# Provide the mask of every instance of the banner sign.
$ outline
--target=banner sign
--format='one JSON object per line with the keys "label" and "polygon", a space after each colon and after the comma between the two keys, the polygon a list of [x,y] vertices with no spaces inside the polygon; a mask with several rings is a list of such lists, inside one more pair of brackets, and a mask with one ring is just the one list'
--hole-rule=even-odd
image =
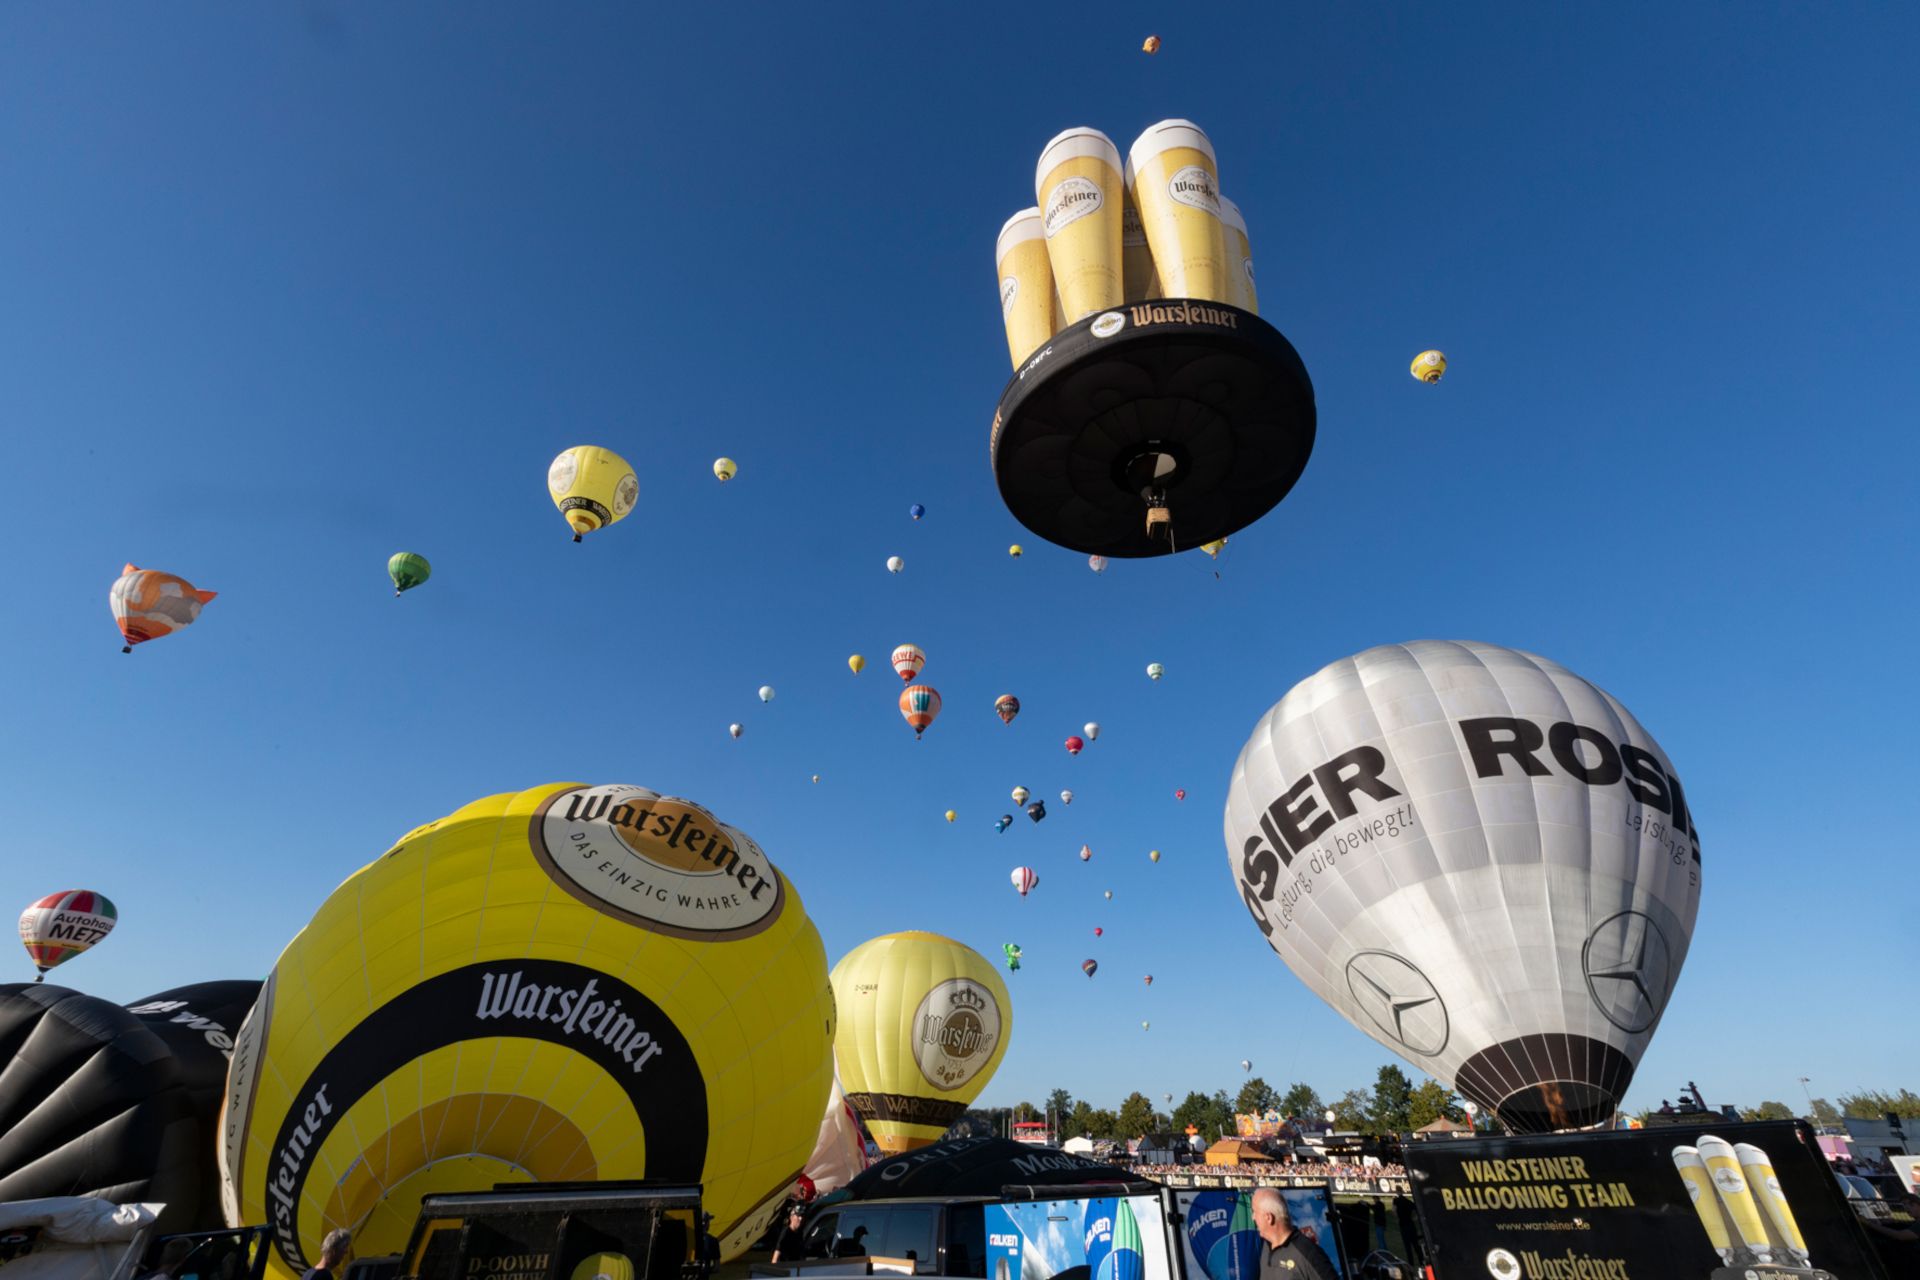
{"label": "banner sign", "polygon": [[[1252,1190],[1183,1191],[1176,1192],[1188,1280],[1259,1280],[1264,1245],[1254,1226],[1251,1210]],[[1331,1221],[1332,1199],[1324,1184],[1311,1189],[1275,1189],[1285,1202],[1294,1228],[1316,1242],[1344,1277],[1347,1272]]]}

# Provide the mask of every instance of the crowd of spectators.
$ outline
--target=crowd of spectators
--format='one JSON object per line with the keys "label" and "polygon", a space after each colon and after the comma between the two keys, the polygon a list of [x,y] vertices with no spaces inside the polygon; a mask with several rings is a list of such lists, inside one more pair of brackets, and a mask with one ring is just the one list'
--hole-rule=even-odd
{"label": "crowd of spectators", "polygon": [[1367,1180],[1385,1178],[1403,1179],[1407,1176],[1404,1167],[1397,1163],[1369,1165],[1341,1162],[1313,1162],[1277,1160],[1270,1162],[1252,1162],[1235,1165],[1207,1165],[1199,1163],[1185,1165],[1129,1163],[1126,1167],[1133,1173],[1152,1178],[1193,1174],[1214,1175],[1223,1174],[1259,1178],[1265,1177],[1282,1178]]}

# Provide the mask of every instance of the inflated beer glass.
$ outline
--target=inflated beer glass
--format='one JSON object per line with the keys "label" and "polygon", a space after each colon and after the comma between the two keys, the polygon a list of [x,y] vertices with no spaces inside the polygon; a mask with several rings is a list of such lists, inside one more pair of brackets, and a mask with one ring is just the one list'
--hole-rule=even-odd
{"label": "inflated beer glass", "polygon": [[1810,1258],[1805,1242],[1766,1152],[1750,1144],[1734,1144],[1734,1150],[1755,1199],[1759,1202],[1777,1237],[1800,1265],[1805,1266]]}
{"label": "inflated beer glass", "polygon": [[1749,1188],[1731,1144],[1713,1135],[1701,1135],[1696,1144],[1700,1156],[1705,1162],[1719,1197],[1744,1244],[1759,1263],[1773,1262],[1773,1252],[1754,1196]]}
{"label": "inflated beer glass", "polygon": [[1036,166],[1036,191],[1052,270],[1069,323],[1122,304],[1122,205],[1125,186],[1117,147],[1102,131],[1079,126],[1059,134],[1048,143]]}
{"label": "inflated beer glass", "polygon": [[1229,302],[1225,240],[1220,208],[1218,171],[1213,148],[1203,131],[1187,120],[1164,120],[1143,132],[1130,149],[1127,184],[1133,195],[1165,296]]}
{"label": "inflated beer glass", "polygon": [[1153,259],[1137,209],[1129,191],[1123,203],[1122,244],[1122,271],[1124,300],[1130,303],[1163,296]]}
{"label": "inflated beer glass", "polygon": [[1686,1187],[1687,1193],[1713,1247],[1721,1256],[1727,1266],[1734,1265],[1734,1254],[1729,1233],[1713,1185],[1712,1178],[1698,1150],[1693,1146],[1681,1145],[1672,1150],[1672,1159]]}
{"label": "inflated beer glass", "polygon": [[1258,315],[1258,306],[1249,236],[1244,218],[1234,202],[1222,196],[1220,202],[1228,269],[1229,303]]}
{"label": "inflated beer glass", "polygon": [[1005,329],[1013,365],[1015,369],[1056,332],[1053,282],[1039,208],[1029,208],[1014,214],[1003,226],[996,245],[996,260]]}

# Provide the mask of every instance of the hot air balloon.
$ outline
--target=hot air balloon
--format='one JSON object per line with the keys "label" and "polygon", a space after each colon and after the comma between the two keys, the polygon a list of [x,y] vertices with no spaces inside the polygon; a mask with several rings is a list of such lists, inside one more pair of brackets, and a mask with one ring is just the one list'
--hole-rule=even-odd
{"label": "hot air balloon", "polygon": [[1073,735],[1066,738],[1064,744],[1066,750],[1070,756],[1077,756],[1085,748],[1085,742],[1079,735]]}
{"label": "hot air balloon", "polygon": [[1161,43],[1160,37],[1156,35],[1149,35],[1142,44],[1142,51],[1149,55],[1155,54],[1159,50]]}
{"label": "hot air balloon", "polygon": [[1146,672],[1150,679],[1157,681],[1161,679],[1164,674],[1164,668],[1161,663],[1156,662],[1148,664]]}
{"label": "hot air balloon", "polygon": [[1103,928],[1098,926],[1094,927],[1094,936],[1097,938],[1103,936]]}
{"label": "hot air balloon", "polygon": [[1149,974],[1143,976],[1143,981],[1145,985],[1150,987],[1153,982],[1153,975]]}
{"label": "hot air balloon", "polygon": [[397,596],[429,580],[432,567],[426,558],[411,552],[400,552],[390,557],[387,568]]}
{"label": "hot air balloon", "polygon": [[1141,1023],[1143,1030],[1150,1030],[1150,1022],[1145,1020]]}
{"label": "hot air balloon", "polygon": [[1436,383],[1442,379],[1447,367],[1447,360],[1444,354],[1437,350],[1428,350],[1422,352],[1413,359],[1410,368],[1411,375],[1417,380],[1427,383]]}
{"label": "hot air balloon", "polygon": [[1151,862],[1156,863],[1160,860],[1160,852],[1157,848],[1149,851],[1149,858]]}
{"label": "hot air balloon", "polygon": [[1088,958],[1082,962],[1081,967],[1082,971],[1090,978],[1097,972],[1098,967],[1098,963],[1095,959]]}
{"label": "hot air balloon", "polygon": [[937,691],[926,685],[910,685],[900,695],[899,708],[902,715],[915,732],[917,740],[934,721],[941,709],[941,698]]}
{"label": "hot air balloon", "polygon": [[1094,573],[1099,574],[1104,573],[1108,564],[1107,558],[1099,555],[1091,555],[1088,559],[1089,566]]}
{"label": "hot air balloon", "polygon": [[1027,896],[1031,889],[1037,886],[1038,880],[1038,875],[1031,867],[1015,867],[1011,873],[1010,878],[1013,885],[1022,897]]}
{"label": "hot air balloon", "polygon": [[890,662],[904,683],[912,683],[926,663],[926,655],[917,645],[906,643],[898,646],[892,651]]}
{"label": "hot air balloon", "polygon": [[944,813],[945,820],[949,823],[953,823],[957,816],[956,811],[949,809]]}
{"label": "hot air balloon", "polygon": [[957,942],[933,933],[891,934],[860,945],[833,969],[833,991],[841,1024],[834,1041],[834,1057],[848,1100],[865,1121],[877,1147],[890,1156],[935,1143],[987,1084],[1003,1058],[1012,1029],[1011,1001],[1002,977],[984,957]]}
{"label": "hot air balloon", "polygon": [[1012,823],[1014,817],[1010,814],[1003,814],[995,823],[995,828],[998,833],[1004,833]]}
{"label": "hot air balloon", "polygon": [[1082,862],[1089,861],[1092,855],[1092,852],[1089,845],[1083,844],[1079,851],[1079,857]]}
{"label": "hot air balloon", "polygon": [[560,453],[550,465],[548,480],[550,495],[574,533],[574,542],[580,542],[585,534],[621,521],[631,512],[637,502],[638,480],[633,468],[612,450],[593,446],[574,446]]}
{"label": "hot air balloon", "polygon": [[[1522,1132],[1592,1125],[1615,1110],[1664,1011],[1688,948],[1699,904],[1701,868],[1697,830],[1674,766],[1653,738],[1615,698],[1561,666],[1530,654],[1486,644],[1421,641],[1372,649],[1328,666],[1296,686],[1260,720],[1234,769],[1224,823],[1229,860],[1243,902],[1275,951],[1308,986],[1366,1033]],[[1311,895],[1300,888],[1307,862],[1318,862]]]}
{"label": "hot air balloon", "polygon": [[88,950],[109,935],[117,923],[117,907],[103,895],[89,890],[68,890],[47,895],[28,906],[19,918],[18,931],[21,940],[39,972],[35,982],[43,981],[47,971]]}
{"label": "hot air balloon", "polygon": [[820,780],[820,775],[814,773],[811,777],[812,783],[817,784]]}
{"label": "hot air balloon", "polygon": [[1020,963],[1023,953],[1020,946],[1011,942],[1003,944],[1003,951],[1005,955],[1006,964],[1009,971],[1018,971],[1021,967]]}
{"label": "hot air balloon", "polygon": [[1163,1101],[1166,1103],[1171,1104],[1173,1100],[1174,1095],[1169,1092],[1163,1094]]}
{"label": "hot air balloon", "polygon": [[506,1182],[647,1178],[702,1185],[722,1257],[736,1256],[765,1230],[815,1143],[832,1080],[835,1003],[823,946],[794,886],[751,839],[696,805],[634,786],[561,783],[481,800],[410,833],[345,881],[285,948],[235,1044],[224,1128],[232,1221],[270,1224],[277,1269],[300,1275],[331,1228],[353,1225],[356,1248],[371,1256],[400,1252],[425,1192]]}
{"label": "hot air balloon", "polygon": [[1021,545],[1016,543],[1011,545],[1008,550],[1009,556],[1013,558],[1020,558],[1023,554],[1023,549]]}
{"label": "hot air balloon", "polygon": [[1024,807],[1026,814],[1032,822],[1037,823],[1044,819],[1046,815],[1044,801],[1036,800]]}
{"label": "hot air balloon", "polygon": [[1228,545],[1228,539],[1222,538],[1202,544],[1201,549],[1207,553],[1211,559],[1217,559],[1218,554]]}
{"label": "hot air balloon", "polygon": [[737,465],[731,458],[719,457],[713,464],[712,470],[716,478],[723,483],[732,479],[737,473]]}
{"label": "hot air balloon", "polygon": [[738,739],[743,731],[743,726],[736,722],[729,725],[728,731],[731,738]]}
{"label": "hot air balloon", "polygon": [[923,504],[915,503],[910,506],[910,515],[913,520],[917,521],[924,517],[926,513],[926,508]]}
{"label": "hot air balloon", "polygon": [[1011,724],[1020,711],[1020,703],[1018,698],[1010,694],[1003,694],[998,697],[994,704],[994,710],[1004,724]]}
{"label": "hot air balloon", "polygon": [[775,691],[773,687],[769,685],[764,685],[759,687],[758,692],[758,696],[763,703],[768,703],[775,699]]}
{"label": "hot air balloon", "polygon": [[1099,736],[1101,726],[1096,722],[1087,722],[1083,727],[1083,733],[1088,742],[1096,741]]}
{"label": "hot air balloon", "polygon": [[1243,1059],[1240,1063],[1243,1072],[1250,1072],[1252,1064],[1251,1064],[1250,1060]]}
{"label": "hot air balloon", "polygon": [[1060,798],[1063,804],[1071,804],[1074,793],[1069,789],[1063,789],[1060,793]]}
{"label": "hot air balloon", "polygon": [[1104,898],[1107,900],[1111,900],[1113,896],[1111,889],[1104,891]]}
{"label": "hot air balloon", "polygon": [[1184,788],[1177,788],[1174,793],[1177,801],[1184,801],[1187,793]]}
{"label": "hot air balloon", "polygon": [[863,671],[866,661],[863,655],[856,653],[848,657],[847,664],[851,672],[857,675]]}
{"label": "hot air balloon", "polygon": [[1028,798],[1030,793],[1024,786],[1015,786],[1010,793],[1012,799],[1016,805],[1024,804]]}
{"label": "hot air balloon", "polygon": [[904,561],[902,557],[896,555],[888,558],[886,562],[886,566],[889,572],[895,574],[902,572],[904,565]]}
{"label": "hot air balloon", "polygon": [[164,572],[140,569],[129,562],[110,590],[110,608],[124,639],[123,653],[130,653],[134,645],[162,637],[192,624],[198,617],[204,604],[214,599],[217,593],[197,589],[184,579]]}

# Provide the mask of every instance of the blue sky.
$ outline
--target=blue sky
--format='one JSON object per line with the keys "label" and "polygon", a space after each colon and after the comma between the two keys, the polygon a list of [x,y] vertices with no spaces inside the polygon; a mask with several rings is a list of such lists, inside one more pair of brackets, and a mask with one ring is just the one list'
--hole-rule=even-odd
{"label": "blue sky", "polygon": [[[1013,1045],[985,1101],[1236,1087],[1239,1063],[1334,1094],[1367,1083],[1387,1054],[1310,996],[1271,954],[1235,899],[1219,831],[1230,767],[1254,721],[1300,677],[1367,645],[1424,637],[1483,639],[1550,655],[1619,696],[1676,761],[1705,836],[1705,895],[1688,965],[1629,1105],[1653,1105],[1693,1077],[1715,1103],[1917,1085],[1907,975],[1920,955],[1912,925],[1916,350],[1920,191],[1910,156],[1917,12],[1901,6],[1469,6],[1418,15],[1398,6],[893,6],[868,9],[300,5],[1,8],[0,520],[11,598],[0,736],[0,884],[21,903],[57,888],[97,887],[122,906],[119,932],[58,977],[120,1001],[190,980],[260,974],[333,885],[405,831],[481,795],[562,779],[634,782],[697,799],[754,836],[795,881],[834,958],[876,932],[931,927],[990,952],[1021,942]],[[1251,229],[1264,311],[1297,345],[1317,385],[1321,437],[1301,486],[1221,559],[1117,563],[1103,576],[1019,528],[998,502],[987,463],[987,427],[1007,370],[990,257],[1048,136],[1086,122],[1124,141],[1167,115],[1203,123]],[[543,490],[549,458],[575,442],[615,447],[640,471],[639,514],[575,547]],[[192,632],[121,658],[104,597],[125,560],[180,573],[221,594]],[[947,710],[918,747],[897,714],[889,649],[920,643]],[[396,602],[383,563],[399,548],[431,557],[434,581]],[[993,833],[1015,783],[1049,798],[1049,819]],[[1406,361],[1433,345],[1453,361],[1440,387],[1415,384]],[[1105,731],[1077,760],[1059,742],[1091,718]],[[1043,881],[1023,902],[1006,879],[1023,862]],[[1004,691],[1026,708],[1009,728],[990,709]],[[742,468],[723,489],[707,469],[720,453]]]}

